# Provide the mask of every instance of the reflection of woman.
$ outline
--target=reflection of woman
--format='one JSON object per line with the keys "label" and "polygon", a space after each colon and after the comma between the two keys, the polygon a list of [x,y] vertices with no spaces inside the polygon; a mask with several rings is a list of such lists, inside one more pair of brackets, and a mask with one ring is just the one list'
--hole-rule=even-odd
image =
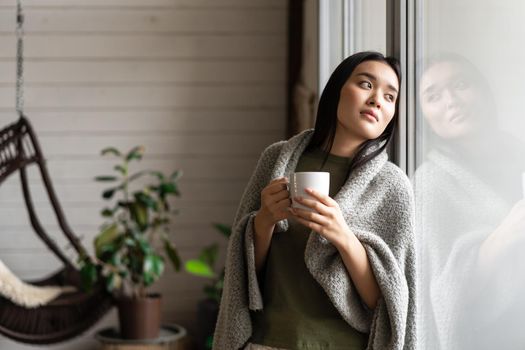
{"label": "reflection of woman", "polygon": [[489,87],[477,69],[463,58],[451,55],[430,60],[420,80],[419,99],[422,113],[431,133],[425,137],[429,151],[415,175],[417,231],[420,238],[419,311],[422,349],[503,349],[522,348],[525,343],[521,332],[512,331],[514,322],[523,320],[523,316],[515,317],[525,311],[521,296],[525,286],[516,284],[517,268],[523,268],[510,248],[525,235],[525,212],[521,201],[521,173],[525,168],[519,153],[524,149],[516,139],[498,129],[495,116],[495,107]]}
{"label": "reflection of woman", "polygon": [[[214,340],[214,350],[275,348],[300,349],[412,349],[414,344],[414,283],[413,206],[410,183],[404,174],[387,159],[385,148],[392,135],[397,117],[397,97],[400,84],[400,70],[397,61],[372,52],[364,52],[350,56],[338,66],[328,81],[320,100],[315,129],[305,131],[287,141],[276,142],[264,151],[244,193],[234,222],[227,255],[225,285]],[[314,209],[316,213],[291,208],[286,178],[296,171],[330,171],[330,197],[313,192],[307,193],[299,202]]]}

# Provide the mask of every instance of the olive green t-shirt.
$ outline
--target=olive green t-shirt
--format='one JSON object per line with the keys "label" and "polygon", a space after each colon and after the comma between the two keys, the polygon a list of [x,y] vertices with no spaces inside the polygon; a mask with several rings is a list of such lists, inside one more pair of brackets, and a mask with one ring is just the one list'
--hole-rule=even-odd
{"label": "olive green t-shirt", "polygon": [[[368,335],[359,332],[346,323],[331,302],[322,288],[310,274],[304,261],[304,253],[310,230],[291,218],[288,231],[273,234],[264,269],[260,277],[264,306],[263,310],[251,313],[253,324],[253,334],[250,342],[267,346],[295,350],[337,350],[366,349]],[[320,150],[305,151],[301,156],[295,171],[330,171],[330,197],[334,197],[345,182],[351,159],[330,154],[324,167],[320,169],[326,153]]]}

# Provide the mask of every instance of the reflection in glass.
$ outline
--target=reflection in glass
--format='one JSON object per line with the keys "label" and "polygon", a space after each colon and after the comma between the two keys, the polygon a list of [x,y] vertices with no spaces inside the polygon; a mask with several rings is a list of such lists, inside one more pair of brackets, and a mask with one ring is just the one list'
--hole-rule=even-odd
{"label": "reflection in glass", "polygon": [[525,319],[525,280],[522,276],[525,270],[525,203],[522,196],[522,174],[525,170],[524,143],[514,135],[500,129],[498,124],[496,103],[486,78],[470,61],[457,54],[441,54],[425,58],[418,63],[418,121],[422,126],[417,144],[422,160],[415,173],[414,182],[416,198],[419,265],[419,333],[421,349],[524,349],[525,333],[521,329]]}

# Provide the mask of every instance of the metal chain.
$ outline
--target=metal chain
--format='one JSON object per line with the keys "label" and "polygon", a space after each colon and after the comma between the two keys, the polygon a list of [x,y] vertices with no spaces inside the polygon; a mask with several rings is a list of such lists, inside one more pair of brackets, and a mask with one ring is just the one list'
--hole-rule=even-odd
{"label": "metal chain", "polygon": [[23,30],[24,16],[22,12],[21,0],[17,0],[17,14],[16,19],[17,25],[16,29],[17,45],[17,55],[16,59],[17,61],[16,94],[16,111],[21,118],[23,115],[24,102],[23,87],[23,37],[24,33]]}

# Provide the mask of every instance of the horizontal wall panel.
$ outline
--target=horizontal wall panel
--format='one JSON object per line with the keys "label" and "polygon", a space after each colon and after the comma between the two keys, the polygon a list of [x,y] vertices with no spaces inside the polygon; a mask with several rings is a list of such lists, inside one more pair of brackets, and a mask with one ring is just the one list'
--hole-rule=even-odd
{"label": "horizontal wall panel", "polygon": [[[22,256],[15,250],[11,252],[0,250],[0,257],[5,265],[14,273],[18,276],[29,281],[35,278],[45,277],[50,274],[62,268],[63,266],[62,262],[50,251],[46,251],[44,250],[31,252],[31,259]],[[198,255],[200,248],[185,249],[180,255],[183,262]],[[193,279],[193,276],[186,273],[180,273],[179,278],[188,281],[194,280],[195,282],[199,282]],[[61,249],[67,257],[75,257],[78,255],[72,250],[66,250],[61,247]],[[175,274],[171,266],[168,266],[167,271]],[[33,276],[27,275],[31,271],[38,273]]]}
{"label": "horizontal wall panel", "polygon": [[[89,8],[96,7],[105,8],[109,7],[130,8],[136,8],[141,11],[146,8],[157,7],[168,8],[187,7],[210,8],[210,7],[223,8],[233,7],[262,8],[274,7],[283,9],[287,6],[287,2],[282,0],[188,0],[149,0],[145,1],[141,0],[44,0],[23,0],[24,8],[37,8],[72,7]],[[14,7],[15,0],[5,1],[1,3],[2,7]]]}
{"label": "horizontal wall panel", "polygon": [[[81,133],[111,133],[116,134],[157,132],[179,134],[204,134],[236,131],[244,133],[250,132],[255,133],[274,131],[283,133],[285,123],[285,112],[282,107],[255,108],[227,108],[223,109],[209,108],[205,109],[151,110],[138,111],[133,109],[125,110],[75,111],[45,111],[39,110],[27,111],[27,116],[39,136],[47,134],[68,133],[74,134]],[[13,107],[13,111],[0,111],[0,125],[5,125],[15,122],[18,118]]]}
{"label": "horizontal wall panel", "polygon": [[146,155],[159,155],[168,156],[186,153],[194,155],[221,155],[234,157],[238,155],[252,155],[271,143],[277,136],[272,134],[250,135],[228,134],[224,133],[216,135],[193,135],[187,136],[181,135],[171,136],[162,134],[144,141],[140,136],[108,136],[104,135],[76,136],[40,136],[41,147],[46,150],[47,154],[60,155],[98,155],[101,150],[109,146],[116,147],[121,150],[127,150],[142,143],[145,148]]}
{"label": "horizontal wall panel", "polygon": [[[192,224],[200,224],[203,222],[221,222],[232,219],[238,207],[237,201],[230,204],[226,205],[198,205],[190,207],[175,207],[180,212],[172,217],[172,221],[181,224],[191,225]],[[64,212],[70,223],[73,227],[77,225],[93,225],[101,222],[99,213],[100,207],[83,206],[85,207],[64,207]],[[12,225],[26,225],[28,220],[26,212],[21,207],[17,208],[11,207],[9,208],[0,208],[0,228]],[[38,209],[38,214],[41,219],[43,225],[57,225],[52,209],[46,207]]]}
{"label": "horizontal wall panel", "polygon": [[[164,157],[156,160],[144,160],[140,162],[141,166],[133,168],[138,171],[141,170],[152,169],[169,173],[175,170],[182,170],[185,177],[195,179],[201,180],[205,179],[218,181],[235,180],[246,180],[254,170],[259,154],[246,157],[237,156],[233,157],[228,156],[222,157],[217,156],[173,158]],[[96,175],[111,174],[115,162],[110,160],[104,161],[99,160],[97,156],[82,159],[78,156],[65,159],[52,159],[47,162],[52,181],[56,182],[58,181],[79,184],[91,183]],[[31,166],[30,171],[28,176],[31,183],[41,183],[41,178],[35,166]],[[18,176],[16,173],[11,176]]]}
{"label": "horizontal wall panel", "polygon": [[[145,145],[144,160],[133,164],[132,172],[149,169],[170,173],[179,169],[184,173],[178,184],[182,197],[170,199],[171,213],[170,235],[183,260],[197,257],[204,246],[219,243],[218,272],[224,265],[228,240],[213,227],[213,223],[231,224],[237,211],[240,199],[262,151],[269,145],[284,138],[286,126],[287,36],[288,0],[23,0],[25,17],[24,111],[32,123],[43,150],[48,168],[67,221],[89,253],[93,254],[93,241],[105,219],[99,214],[102,208],[113,203],[102,200],[101,192],[108,184],[95,183],[94,176],[113,173],[117,158],[100,156],[101,148],[113,145],[125,151],[133,146]],[[0,184],[0,259],[22,278],[43,278],[61,265],[32,229],[24,203],[17,173]],[[197,303],[204,297],[203,288],[208,281],[185,273],[174,273],[168,264],[166,274],[149,290],[161,292],[165,296],[162,312],[164,322],[177,322],[195,334]],[[0,127],[16,121],[15,105],[16,39],[14,29],[15,0],[0,1],[0,85]],[[36,211],[50,237],[67,256],[76,261],[77,255],[62,233],[46,195],[38,169],[33,165],[28,167],[28,179],[33,192]],[[46,347],[53,350],[92,350],[100,346],[93,337],[100,328],[117,325],[116,311],[112,311],[88,332],[71,341]],[[31,350],[37,349],[0,337],[0,349]],[[134,185],[139,187],[148,181],[143,178]]]}
{"label": "horizontal wall panel", "polygon": [[[225,248],[227,242],[225,237],[218,231],[212,227],[213,222],[205,223],[208,227],[200,229],[195,227],[190,231],[186,229],[174,227],[170,228],[170,236],[172,240],[179,249],[192,257],[195,250],[198,250],[205,246],[216,243]],[[31,253],[35,251],[47,251],[47,246],[39,239],[34,231],[29,227],[22,229],[18,227],[10,229],[4,228],[0,236],[0,255],[4,252]],[[81,229],[73,228],[74,233],[81,241],[84,246],[92,252],[93,250],[93,238],[99,231],[100,225],[93,225],[89,231],[85,226]],[[69,247],[68,239],[62,233],[58,227],[54,227],[47,229],[48,236],[61,248]],[[231,224],[226,220],[222,220],[221,223],[226,224]],[[99,221],[102,222],[102,217]]]}
{"label": "horizontal wall panel", "polygon": [[[25,39],[25,54],[27,58],[50,58],[63,60],[67,58],[98,59],[104,58],[114,60],[115,58],[124,59],[129,58],[134,59],[153,58],[162,59],[185,58],[209,60],[230,58],[243,59],[279,58],[283,59],[286,55],[285,47],[286,37],[282,35],[247,35],[243,34],[222,36],[212,35],[201,36],[181,35],[166,36],[154,34],[116,35],[27,35]],[[16,51],[16,41],[13,35],[0,35],[0,47],[4,48],[0,53],[0,58],[14,58]]]}
{"label": "horizontal wall panel", "polygon": [[[150,61],[39,61],[27,60],[24,67],[25,83],[29,90],[35,83],[95,83],[100,85],[104,83],[199,83],[262,83],[273,82],[284,84],[286,77],[285,61],[278,59],[262,59],[245,62],[231,61],[226,60],[217,62],[184,60]],[[16,76],[16,67],[15,60],[9,61],[0,61],[0,84],[14,84]]]}
{"label": "horizontal wall panel", "polygon": [[[60,85],[28,87],[25,91],[25,103],[28,108],[73,107],[78,108],[101,107],[189,107],[193,106],[208,107],[266,107],[285,106],[285,86],[279,85],[209,86],[185,86],[173,85],[168,87],[155,85],[147,86],[143,84],[139,86],[78,86]],[[13,106],[15,97],[14,88],[0,87],[0,108],[8,108]]]}
{"label": "horizontal wall panel", "polygon": [[[120,32],[183,33],[213,33],[217,34],[242,32],[247,33],[271,33],[285,35],[285,22],[283,17],[287,14],[279,9],[237,9],[225,8],[203,9],[145,9],[137,12],[135,8],[115,8],[107,9],[94,7],[90,9],[60,8],[38,9],[28,8],[25,12],[25,31],[29,36],[33,33],[60,32],[70,33],[81,32],[99,33],[104,32]],[[15,27],[14,8],[0,8],[0,32],[12,32]],[[116,16],[119,20],[115,21]]]}
{"label": "horizontal wall panel", "polygon": [[[195,180],[193,179],[184,181],[181,179],[177,183],[182,195],[181,197],[176,197],[175,201],[184,200],[203,202],[229,201],[238,199],[243,190],[245,185],[245,181],[239,180],[231,180],[218,182],[211,180]],[[55,185],[55,191],[63,204],[85,202],[102,203],[101,192],[105,189],[112,186],[114,183],[100,183],[93,181],[86,181],[86,184],[64,184],[58,181]],[[12,181],[12,184],[3,184],[0,190],[0,207],[7,207],[24,201],[19,181]],[[48,203],[47,193],[43,184],[34,183],[30,186],[34,204],[41,205]],[[140,188],[140,182],[131,189]],[[155,183],[156,179],[152,181],[148,183]]]}

